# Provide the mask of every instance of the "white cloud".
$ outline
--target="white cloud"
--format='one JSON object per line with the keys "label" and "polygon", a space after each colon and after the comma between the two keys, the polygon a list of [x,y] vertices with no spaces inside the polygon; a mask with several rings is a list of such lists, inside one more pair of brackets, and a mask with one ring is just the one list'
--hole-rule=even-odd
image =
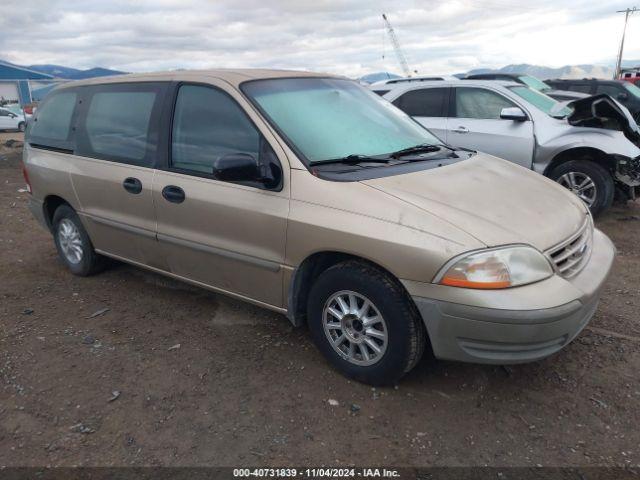
{"label": "white cloud", "polygon": [[[262,67],[310,69],[355,76],[380,70],[395,71],[399,70],[381,18],[382,11],[389,15],[411,67],[425,74],[457,72],[479,67],[497,67],[511,63],[531,63],[552,66],[571,64],[612,62],[616,55],[624,17],[614,12],[627,6],[622,0],[611,0],[599,4],[586,0],[543,0],[536,2],[499,0],[397,1],[316,0],[312,2],[291,0],[146,0],[142,1],[4,0],[0,19],[0,58],[20,64],[54,63],[80,68],[101,66],[131,71],[142,71],[179,68]],[[640,17],[630,19],[624,58],[640,58]]]}

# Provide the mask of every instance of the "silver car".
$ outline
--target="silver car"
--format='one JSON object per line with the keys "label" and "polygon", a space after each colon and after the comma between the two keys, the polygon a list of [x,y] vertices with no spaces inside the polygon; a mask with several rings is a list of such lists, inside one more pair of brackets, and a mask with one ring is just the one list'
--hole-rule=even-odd
{"label": "silver car", "polygon": [[373,90],[413,117],[447,144],[484,152],[506,159],[552,178],[578,195],[596,215],[611,206],[617,186],[620,194],[634,199],[640,185],[640,133],[637,125],[627,110],[607,95],[598,95],[563,104],[527,86],[513,82],[489,80],[464,80],[466,81],[404,82],[372,86]]}

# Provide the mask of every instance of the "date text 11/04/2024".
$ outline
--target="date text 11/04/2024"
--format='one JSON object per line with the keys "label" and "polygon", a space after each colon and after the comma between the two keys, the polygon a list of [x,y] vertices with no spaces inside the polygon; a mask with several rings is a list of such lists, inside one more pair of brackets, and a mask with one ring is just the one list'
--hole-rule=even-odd
{"label": "date text 11/04/2024", "polygon": [[321,478],[400,478],[398,470],[382,468],[360,468],[362,469],[348,468],[344,469],[338,468],[305,468],[301,469],[289,468],[243,468],[243,469],[233,469],[233,476],[237,478],[261,477],[266,478],[284,478],[288,477],[293,478],[298,477],[310,479]]}

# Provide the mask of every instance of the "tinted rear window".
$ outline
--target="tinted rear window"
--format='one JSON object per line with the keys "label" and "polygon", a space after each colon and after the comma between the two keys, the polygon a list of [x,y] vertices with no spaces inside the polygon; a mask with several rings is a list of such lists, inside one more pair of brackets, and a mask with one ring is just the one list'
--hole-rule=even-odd
{"label": "tinted rear window", "polygon": [[159,111],[164,86],[160,84],[142,83],[103,85],[93,87],[87,92],[84,113],[81,117],[81,126],[78,133],[78,155],[142,166],[153,166],[158,143]]}
{"label": "tinted rear window", "polygon": [[34,119],[31,123],[28,133],[29,142],[38,146],[71,149],[71,145],[69,141],[71,130],[71,122],[77,100],[77,94],[74,92],[62,92],[58,93],[53,93],[50,97],[46,99],[38,109]]}
{"label": "tinted rear window", "polygon": [[445,116],[445,107],[449,92],[449,88],[433,88],[425,89],[413,90],[405,93],[393,102],[396,106],[411,116],[426,117],[441,117]]}
{"label": "tinted rear window", "polygon": [[86,129],[88,138],[93,150],[98,154],[129,159],[133,161],[140,161],[145,155],[150,118],[156,95],[152,92],[115,92],[111,93],[98,93],[94,95],[90,104],[86,119]]}

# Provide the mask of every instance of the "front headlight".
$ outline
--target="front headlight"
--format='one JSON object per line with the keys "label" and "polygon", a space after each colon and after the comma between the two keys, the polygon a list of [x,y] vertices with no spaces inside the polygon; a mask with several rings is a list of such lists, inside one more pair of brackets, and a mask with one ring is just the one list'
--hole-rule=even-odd
{"label": "front headlight", "polygon": [[478,289],[500,289],[523,285],[539,281],[549,277],[553,274],[553,269],[542,253],[532,247],[526,246],[511,246],[488,250],[473,252],[454,259],[443,267],[442,271],[434,278],[434,283],[451,286]]}

